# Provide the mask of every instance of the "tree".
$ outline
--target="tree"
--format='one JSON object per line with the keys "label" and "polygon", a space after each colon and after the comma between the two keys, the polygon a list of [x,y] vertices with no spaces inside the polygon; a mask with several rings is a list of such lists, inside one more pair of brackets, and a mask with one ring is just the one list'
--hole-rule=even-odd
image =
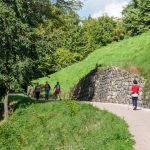
{"label": "tree", "polygon": [[149,30],[150,28],[150,4],[149,0],[132,0],[132,2],[128,5],[127,6],[123,11],[123,20],[125,27],[129,34],[130,35],[132,36],[137,35]]}
{"label": "tree", "polygon": [[[4,102],[4,107],[5,109],[4,116],[6,120],[8,117],[8,98],[9,92],[19,90],[28,83],[31,78],[35,78],[37,72],[40,72],[37,67],[39,63],[47,54],[50,50],[52,52],[54,48],[54,45],[51,46],[51,42],[55,43],[53,40],[49,41],[52,36],[47,36],[44,34],[39,33],[40,29],[40,25],[46,27],[51,21],[52,25],[49,29],[52,33],[54,29],[60,28],[61,24],[61,20],[63,23],[62,15],[66,15],[69,12],[73,11],[80,6],[81,2],[76,0],[64,1],[59,0],[55,1],[43,0],[44,1],[38,0],[33,1],[29,0],[23,1],[25,0],[0,0],[0,46],[1,44],[0,51],[0,68],[1,66],[0,75],[0,86],[1,96],[3,96]],[[46,46],[44,47],[41,46],[46,44]]]}
{"label": "tree", "polygon": [[66,67],[70,65],[79,61],[79,59],[80,61],[82,56],[78,53],[71,52],[71,51],[60,48],[59,49],[58,48],[54,54],[53,52],[53,56],[52,67],[54,70],[54,71],[58,71],[61,70],[61,69]]}
{"label": "tree", "polygon": [[3,93],[2,94],[4,101],[4,107],[5,109],[4,116],[6,120],[8,117],[8,97],[10,90],[19,89],[21,84],[25,81],[24,77],[27,69],[32,59],[36,57],[36,51],[33,50],[35,50],[32,46],[30,38],[33,36],[31,30],[28,25],[21,22],[16,16],[16,15],[13,10],[4,3],[0,1],[0,46],[1,44],[0,51],[0,69],[1,67],[0,74],[0,85],[3,89]]}
{"label": "tree", "polygon": [[[104,46],[113,41],[118,41],[123,39],[125,35],[125,34],[124,30],[122,26],[122,22],[118,19],[107,17],[109,16],[104,16],[97,19],[88,18],[87,20],[80,20],[79,16],[74,12],[73,11],[65,14],[66,15],[62,14],[56,15],[62,20],[63,24],[59,25],[51,20],[48,20],[48,24],[47,25],[43,25],[39,27],[37,32],[41,38],[42,39],[38,41],[36,45],[39,50],[37,51],[43,51],[40,49],[44,49],[46,53],[39,60],[38,67],[42,71],[41,74],[46,75],[62,69],[62,68],[72,64],[72,63],[80,61],[86,57],[89,53],[102,46]],[[66,58],[66,53],[68,52],[69,54],[70,61]],[[63,64],[61,60],[65,60],[66,59],[66,61],[64,61],[65,65]],[[59,9],[55,7],[55,9],[58,13]],[[81,57],[74,57],[74,55],[77,56],[77,54]],[[71,57],[72,54],[72,59]]]}
{"label": "tree", "polygon": [[[80,21],[79,16],[72,12],[67,13],[69,14],[58,16],[63,19],[63,24],[57,28],[53,27],[53,24],[50,19],[48,22],[50,22],[45,26],[40,26],[38,33],[42,38],[38,42],[36,45],[40,52],[42,50],[39,50],[44,48],[46,52],[43,56],[39,61],[39,63],[38,67],[42,70],[44,74],[49,74],[53,72],[57,71],[75,62],[79,61],[84,58],[81,56],[84,52],[85,43],[85,39],[81,36],[82,34],[82,30],[79,24]],[[61,60],[66,60],[63,64]],[[69,62],[68,57],[69,56],[70,61]],[[66,55],[68,51],[68,55],[68,56]],[[56,62],[56,57],[58,57]],[[56,67],[59,66],[58,68]]]}
{"label": "tree", "polygon": [[120,30],[121,33],[122,28],[118,26],[118,20],[116,20],[113,18],[111,18],[107,16],[102,16],[97,19],[89,18],[88,19],[84,21],[83,26],[83,27],[85,31],[85,35],[84,33],[85,38],[89,39],[89,43],[91,43],[94,47],[94,48],[98,47],[105,46],[115,40],[114,36],[118,36],[119,34],[120,33],[116,34],[115,35],[116,30]]}

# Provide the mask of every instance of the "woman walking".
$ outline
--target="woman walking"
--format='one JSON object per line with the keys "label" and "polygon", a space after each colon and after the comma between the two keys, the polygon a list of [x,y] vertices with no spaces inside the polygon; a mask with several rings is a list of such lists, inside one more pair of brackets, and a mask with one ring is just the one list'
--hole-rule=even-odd
{"label": "woman walking", "polygon": [[54,88],[55,90],[54,95],[55,93],[56,98],[60,100],[61,98],[60,97],[60,93],[61,91],[59,82],[57,82]]}
{"label": "woman walking", "polygon": [[131,87],[132,101],[133,106],[133,110],[136,110],[137,108],[137,104],[139,92],[139,86],[136,84],[138,84],[136,79],[135,81],[134,79],[133,84]]}

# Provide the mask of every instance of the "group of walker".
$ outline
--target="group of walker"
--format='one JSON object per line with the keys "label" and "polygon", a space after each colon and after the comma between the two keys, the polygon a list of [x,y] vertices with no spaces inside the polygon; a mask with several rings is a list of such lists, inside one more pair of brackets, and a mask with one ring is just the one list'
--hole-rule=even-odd
{"label": "group of walker", "polygon": [[[35,88],[33,87],[29,87],[27,94],[28,96],[32,97],[34,95],[37,101],[38,100],[40,99],[40,95],[43,88],[44,88],[45,94],[45,100],[49,100],[49,96],[50,94],[51,88],[50,84],[46,81],[45,85],[43,86],[38,83],[36,84]],[[60,99],[60,94],[61,90],[59,82],[58,81],[54,87],[54,91],[53,95],[54,95],[56,99],[60,100],[61,98]]]}
{"label": "group of walker", "polygon": [[[134,110],[138,109],[137,108],[137,104],[139,93],[139,86],[137,80],[134,79],[133,81],[133,85],[131,87],[130,91],[132,99],[133,109]],[[38,82],[34,89],[31,89],[29,90],[33,92],[28,92],[27,95],[30,96],[32,96],[29,94],[34,92],[32,91],[34,91],[36,99],[37,100],[39,100],[42,87]],[[59,82],[58,81],[54,87],[54,91],[55,90],[53,94],[54,94],[56,98],[60,100],[61,98],[60,99],[60,94],[61,90]],[[49,98],[51,87],[49,83],[47,81],[44,86],[45,92],[45,100],[48,100]]]}

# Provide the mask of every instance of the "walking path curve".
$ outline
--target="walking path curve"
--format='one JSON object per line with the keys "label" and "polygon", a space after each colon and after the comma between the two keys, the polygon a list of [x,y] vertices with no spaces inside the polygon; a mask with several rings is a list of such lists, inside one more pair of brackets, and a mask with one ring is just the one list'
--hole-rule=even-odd
{"label": "walking path curve", "polygon": [[138,108],[136,111],[132,110],[132,107],[127,105],[119,104],[105,103],[95,102],[91,102],[91,104],[101,109],[105,109],[119,116],[125,120],[128,123],[130,132],[133,135],[136,142],[135,147],[134,145],[135,150],[150,150],[150,109]]}

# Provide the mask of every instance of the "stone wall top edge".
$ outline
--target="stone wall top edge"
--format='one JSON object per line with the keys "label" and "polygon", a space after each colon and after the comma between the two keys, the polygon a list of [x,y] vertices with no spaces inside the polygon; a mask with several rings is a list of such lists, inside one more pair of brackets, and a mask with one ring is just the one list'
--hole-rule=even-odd
{"label": "stone wall top edge", "polygon": [[112,67],[109,66],[107,67],[98,67],[97,72],[102,71],[108,71],[106,70],[114,71],[114,70],[118,71],[122,73],[128,73],[126,74],[131,75],[136,78],[140,78],[141,80],[145,80],[144,77],[143,77],[138,74],[131,73],[126,70],[119,68],[121,67],[111,66]]}

